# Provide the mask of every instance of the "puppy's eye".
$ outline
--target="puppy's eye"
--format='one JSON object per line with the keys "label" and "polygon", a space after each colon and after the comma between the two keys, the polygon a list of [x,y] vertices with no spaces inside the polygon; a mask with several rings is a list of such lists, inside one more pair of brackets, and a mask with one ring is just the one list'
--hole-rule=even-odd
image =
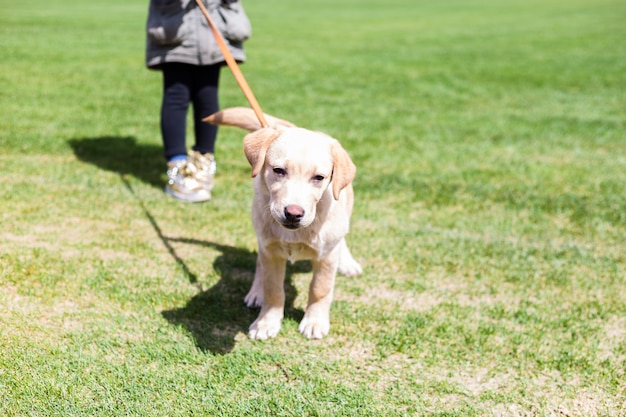
{"label": "puppy's eye", "polygon": [[285,169],[276,167],[276,168],[273,169],[273,172],[278,176],[282,177],[286,175],[286,171]]}
{"label": "puppy's eye", "polygon": [[326,178],[322,175],[317,175],[312,178],[314,180],[312,181],[320,182],[324,180]]}

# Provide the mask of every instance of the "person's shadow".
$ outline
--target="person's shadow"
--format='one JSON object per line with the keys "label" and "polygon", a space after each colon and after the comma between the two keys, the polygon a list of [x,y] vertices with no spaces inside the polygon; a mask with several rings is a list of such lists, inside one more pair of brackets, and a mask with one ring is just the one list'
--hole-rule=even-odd
{"label": "person's shadow", "polygon": [[130,175],[137,178],[146,183],[159,188],[164,185],[165,162],[162,146],[151,144],[141,144],[133,137],[102,136],[104,137],[70,139],[68,143],[79,160],[93,164],[104,170],[118,173],[122,176]]}
{"label": "person's shadow", "polygon": [[[258,314],[258,309],[248,309],[242,301],[252,283],[256,260],[256,252],[212,242],[199,240],[192,238],[169,237],[160,227],[156,219],[136,193],[126,176],[131,175],[154,187],[161,187],[164,180],[162,176],[164,161],[161,147],[156,145],[138,144],[134,137],[99,137],[92,138],[69,139],[68,143],[79,160],[93,164],[105,170],[118,173],[121,181],[136,200],[157,235],[174,260],[181,268],[191,284],[198,288],[198,293],[194,296],[182,307],[162,312],[163,317],[174,325],[181,326],[189,332],[199,349],[217,354],[226,354],[234,348],[236,334],[246,331]],[[177,253],[173,244],[195,244],[203,248],[215,248],[222,253],[214,262],[213,267],[220,276],[220,280],[206,291],[199,286],[197,276]],[[288,265],[285,282],[285,318],[300,321],[304,315],[303,311],[294,307],[293,303],[297,294],[292,282],[292,274],[302,272],[311,272],[310,262],[298,262],[293,265]]]}

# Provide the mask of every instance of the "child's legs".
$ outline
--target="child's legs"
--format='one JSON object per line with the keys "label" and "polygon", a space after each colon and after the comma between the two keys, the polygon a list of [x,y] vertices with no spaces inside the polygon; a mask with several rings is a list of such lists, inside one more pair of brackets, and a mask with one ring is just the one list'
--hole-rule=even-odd
{"label": "child's legs", "polygon": [[191,99],[193,103],[195,139],[195,145],[193,149],[203,154],[208,153],[214,153],[218,126],[205,122],[201,120],[219,110],[218,91],[219,78],[221,65],[200,66],[195,68],[194,87],[191,93]]}
{"label": "child's legs", "polygon": [[163,97],[161,111],[161,130],[165,156],[168,160],[175,155],[183,155],[187,153],[186,142],[186,120],[190,99],[190,93],[191,81],[193,77],[193,65],[177,63],[167,63],[162,66],[163,78]]}

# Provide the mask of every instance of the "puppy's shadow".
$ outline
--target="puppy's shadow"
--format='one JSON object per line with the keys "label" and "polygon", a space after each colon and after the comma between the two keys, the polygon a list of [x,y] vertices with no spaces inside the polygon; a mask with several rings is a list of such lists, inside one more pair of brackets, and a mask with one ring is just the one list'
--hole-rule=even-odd
{"label": "puppy's shadow", "polygon": [[165,162],[162,146],[158,145],[138,143],[135,137],[127,136],[123,137],[117,136],[101,136],[103,137],[69,139],[68,143],[79,160],[93,164],[104,170],[118,173],[123,176],[131,175],[146,183],[159,188],[164,184]]}
{"label": "puppy's shadow", "polygon": [[[139,144],[134,137],[103,136],[103,137],[69,139],[68,143],[79,160],[93,164],[104,170],[118,173],[123,184],[135,198],[155,232],[173,259],[180,267],[188,279],[188,283],[197,287],[199,291],[182,307],[162,312],[162,316],[172,324],[183,328],[192,336],[197,347],[202,351],[217,354],[226,354],[233,349],[237,334],[247,332],[249,326],[257,317],[259,310],[246,308],[243,300],[252,283],[256,261],[256,253],[243,249],[202,240],[172,237],[162,230],[156,218],[151,212],[126,177],[130,175],[146,183],[159,188],[164,184],[165,162],[161,145]],[[176,252],[176,247],[182,244],[190,244],[217,250],[222,253],[214,260],[213,268],[220,276],[219,281],[209,289],[202,289],[197,274],[193,272],[183,258]],[[300,321],[305,314],[302,310],[294,308],[293,303],[297,293],[292,283],[292,274],[302,272],[311,272],[310,262],[299,262],[293,265],[288,265],[285,280],[285,318]]]}
{"label": "puppy's shadow", "polygon": [[[257,253],[242,249],[201,240],[172,238],[167,242],[193,244],[215,249],[221,252],[214,262],[213,267],[220,276],[220,280],[208,290],[201,290],[182,307],[162,312],[163,317],[173,324],[182,327],[191,334],[197,347],[202,351],[217,354],[226,354],[234,348],[236,334],[247,333],[249,325],[257,318],[260,309],[249,309],[244,305],[243,300],[252,283]],[[297,293],[292,283],[292,274],[312,271],[310,262],[298,262],[292,265],[288,265],[285,282],[285,318],[299,322],[304,315],[303,311],[292,306]]]}

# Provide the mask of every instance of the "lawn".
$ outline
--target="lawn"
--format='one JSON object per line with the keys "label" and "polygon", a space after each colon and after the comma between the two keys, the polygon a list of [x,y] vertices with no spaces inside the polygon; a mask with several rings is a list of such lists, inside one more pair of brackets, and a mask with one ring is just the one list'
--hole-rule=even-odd
{"label": "lawn", "polygon": [[[626,414],[626,5],[621,0],[498,0],[280,1],[244,1],[254,32],[246,47],[249,61],[241,68],[265,112],[338,137],[357,165],[356,200],[349,243],[365,272],[360,278],[338,278],[329,336],[317,342],[304,339],[296,330],[305,306],[311,265],[301,262],[288,267],[286,316],[279,337],[265,342],[250,341],[245,334],[258,312],[243,305],[255,267],[256,241],[249,214],[252,195],[250,168],[241,149],[242,130],[221,127],[217,147],[218,174],[212,202],[192,205],[176,202],[163,193],[165,170],[159,132],[160,74],[144,68],[146,0],[113,0],[102,3],[25,0],[0,6],[0,416],[621,416]],[[222,107],[248,105],[230,73],[223,69],[220,96]]]}

